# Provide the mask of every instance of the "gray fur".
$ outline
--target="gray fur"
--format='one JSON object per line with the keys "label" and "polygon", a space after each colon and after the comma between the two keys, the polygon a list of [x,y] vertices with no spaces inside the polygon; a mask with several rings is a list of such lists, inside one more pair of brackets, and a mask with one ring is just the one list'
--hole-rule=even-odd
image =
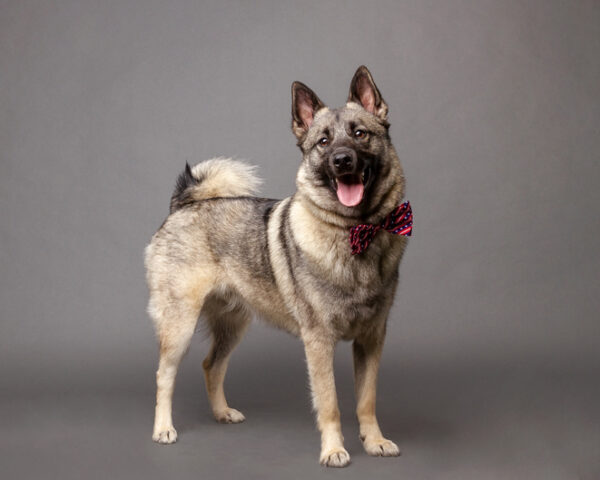
{"label": "gray fur", "polygon": [[[367,451],[397,453],[397,448],[373,429],[374,387],[372,373],[378,360],[386,323],[398,279],[398,267],[407,239],[381,232],[365,252],[355,256],[350,254],[349,227],[359,223],[377,223],[403,200],[404,176],[388,132],[387,108],[366,67],[360,67],[352,82],[347,106],[330,111],[308,87],[296,81],[292,88],[292,127],[304,156],[297,177],[297,193],[282,201],[253,197],[258,181],[249,166],[232,160],[215,159],[184,169],[171,200],[171,214],[153,238],[145,253],[150,297],[149,311],[154,320],[162,349],[158,374],[157,410],[154,439],[169,444],[177,437],[170,421],[170,405],[175,373],[201,311],[214,342],[204,364],[208,391],[216,418],[220,421],[241,421],[243,414],[227,406],[221,387],[229,355],[241,337],[253,312],[273,325],[300,337],[305,345],[322,443],[321,463],[332,466],[344,466],[349,460],[336,429],[340,418],[329,373],[331,358],[326,354],[338,340],[355,340],[354,346],[361,429]],[[365,193],[361,203],[353,208],[341,204],[336,195],[337,178],[327,162],[338,149],[351,149],[357,171],[364,175]],[[355,133],[359,128],[369,133],[358,141]],[[326,147],[318,142],[327,135]]]}

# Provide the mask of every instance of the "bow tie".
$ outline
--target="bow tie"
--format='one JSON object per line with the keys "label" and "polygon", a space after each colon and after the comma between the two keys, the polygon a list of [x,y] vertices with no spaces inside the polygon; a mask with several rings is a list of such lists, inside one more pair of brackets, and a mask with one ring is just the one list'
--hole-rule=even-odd
{"label": "bow tie", "polygon": [[382,229],[396,235],[400,235],[411,236],[413,221],[413,217],[410,204],[408,201],[397,207],[378,224],[360,224],[355,226],[350,229],[350,242],[352,255],[359,254],[366,250],[378,231]]}

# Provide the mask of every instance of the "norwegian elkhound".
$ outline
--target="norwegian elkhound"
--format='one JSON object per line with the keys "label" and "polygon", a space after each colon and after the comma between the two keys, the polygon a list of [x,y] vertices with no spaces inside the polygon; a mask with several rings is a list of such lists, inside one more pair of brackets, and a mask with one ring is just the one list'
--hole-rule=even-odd
{"label": "norwegian elkhound", "polygon": [[227,405],[223,385],[230,354],[241,339],[254,313],[300,338],[304,344],[317,423],[321,434],[320,464],[341,468],[351,461],[344,447],[333,372],[334,347],[339,340],[352,340],[360,437],[368,454],[378,456],[399,456],[398,446],[383,436],[375,415],[376,380],[388,316],[398,281],[398,267],[413,225],[409,202],[402,203],[405,183],[402,168],[389,136],[388,109],[367,68],[361,65],[352,78],[347,105],[336,109],[327,108],[310,88],[297,81],[292,84],[292,128],[304,157],[297,175],[297,193],[281,201],[254,197],[259,182],[252,167],[240,161],[218,158],[187,167],[178,180],[170,205],[170,214],[146,248],[145,259],[150,296],[148,311],[155,324],[160,346],[153,440],[167,445],[176,441],[177,435],[172,423],[171,406],[177,368],[188,347],[199,317],[207,323],[213,343],[203,365],[207,391],[214,416],[219,422],[238,423],[246,419],[241,412]]}

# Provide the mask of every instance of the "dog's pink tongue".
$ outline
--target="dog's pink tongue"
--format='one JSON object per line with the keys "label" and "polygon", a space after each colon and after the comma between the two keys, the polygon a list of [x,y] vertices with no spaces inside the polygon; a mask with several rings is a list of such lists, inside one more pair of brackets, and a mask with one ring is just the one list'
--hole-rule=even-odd
{"label": "dog's pink tongue", "polygon": [[351,207],[358,205],[361,201],[363,197],[364,189],[364,185],[359,181],[356,183],[344,183],[338,179],[337,196],[341,203],[346,206]]}

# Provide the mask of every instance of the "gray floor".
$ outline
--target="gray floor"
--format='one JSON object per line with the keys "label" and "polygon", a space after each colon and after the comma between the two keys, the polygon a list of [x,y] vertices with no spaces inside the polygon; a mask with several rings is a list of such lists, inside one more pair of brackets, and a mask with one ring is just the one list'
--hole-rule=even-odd
{"label": "gray floor", "polygon": [[[241,425],[219,425],[211,418],[201,382],[200,349],[189,356],[181,369],[173,413],[181,440],[173,446],[158,446],[151,441],[150,432],[153,409],[153,383],[151,367],[137,372],[99,370],[79,380],[55,375],[30,385],[25,377],[15,389],[4,388],[1,396],[2,432],[0,451],[3,478],[214,478],[319,478],[494,479],[600,479],[600,384],[597,371],[554,370],[551,364],[537,366],[513,359],[510,364],[467,367],[396,365],[383,361],[377,410],[385,433],[399,444],[403,452],[401,458],[370,458],[362,451],[354,418],[349,350],[346,344],[337,351],[337,381],[347,448],[353,459],[348,469],[332,470],[318,466],[318,438],[311,414],[300,347],[292,352],[298,362],[272,366],[279,352],[267,351],[254,363],[233,360],[226,387],[231,405],[244,411],[248,420]],[[242,361],[249,354],[248,349],[240,355]]]}

